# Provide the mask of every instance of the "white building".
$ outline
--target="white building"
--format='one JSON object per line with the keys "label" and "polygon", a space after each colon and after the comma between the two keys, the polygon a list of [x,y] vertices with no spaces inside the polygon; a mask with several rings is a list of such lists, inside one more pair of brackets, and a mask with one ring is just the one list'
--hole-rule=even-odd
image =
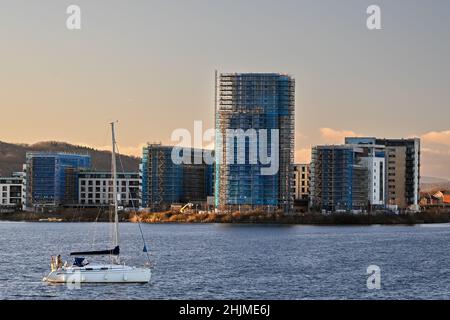
{"label": "white building", "polygon": [[[113,183],[110,172],[80,172],[78,175],[78,201],[79,205],[89,207],[107,206],[113,203]],[[117,192],[120,206],[132,208],[139,208],[139,173],[129,172],[127,173],[117,173]]]}
{"label": "white building", "polygon": [[386,149],[385,145],[377,144],[375,138],[346,137],[345,141],[347,145],[352,145],[360,147],[363,149],[363,154],[361,157],[361,164],[368,169],[368,201],[373,206],[383,206],[387,204],[386,197],[386,177],[387,173],[386,162]]}
{"label": "white building", "polygon": [[0,208],[22,208],[23,182],[23,174],[20,172],[15,173],[10,177],[0,177]]}
{"label": "white building", "polygon": [[375,148],[369,150],[370,154],[366,157],[362,157],[362,165],[368,169],[368,199],[371,205],[378,206],[382,206],[386,203],[385,200],[385,177],[386,173],[385,166],[385,160],[384,151],[382,152]]}
{"label": "white building", "polygon": [[294,167],[294,199],[297,200],[304,199],[308,199],[309,193],[309,178],[310,164],[295,164]]}

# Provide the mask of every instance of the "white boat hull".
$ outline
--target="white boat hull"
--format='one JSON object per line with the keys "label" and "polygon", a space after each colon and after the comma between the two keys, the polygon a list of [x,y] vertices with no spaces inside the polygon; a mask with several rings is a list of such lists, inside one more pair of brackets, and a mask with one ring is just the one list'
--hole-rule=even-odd
{"label": "white boat hull", "polygon": [[51,283],[66,283],[70,284],[97,283],[149,283],[151,276],[151,270],[147,268],[140,268],[117,265],[101,265],[103,266],[71,267],[65,268],[50,272],[48,276],[43,279],[45,281]]}

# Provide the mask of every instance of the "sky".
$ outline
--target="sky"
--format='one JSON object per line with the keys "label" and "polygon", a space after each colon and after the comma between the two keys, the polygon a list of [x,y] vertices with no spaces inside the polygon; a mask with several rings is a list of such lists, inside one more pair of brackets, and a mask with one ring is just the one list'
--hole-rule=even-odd
{"label": "sky", "polygon": [[[172,131],[179,128],[193,130],[194,120],[202,121],[204,129],[212,128],[214,116],[214,70],[221,72],[278,72],[291,74],[296,80],[296,162],[309,161],[311,145],[320,144],[340,144],[347,135],[364,135],[391,138],[418,136],[422,139],[422,175],[450,179],[450,0],[369,0],[295,0],[231,0],[227,1],[209,0],[120,1],[106,0],[71,1],[59,0],[50,1],[0,0],[0,141],[16,143],[31,143],[50,140],[64,141],[105,149],[110,145],[109,121],[118,120],[117,134],[121,153],[139,155],[146,142],[177,143],[171,140]],[[67,30],[67,6],[75,4],[81,8],[81,30]],[[381,9],[381,30],[367,30],[367,6],[377,4]]]}

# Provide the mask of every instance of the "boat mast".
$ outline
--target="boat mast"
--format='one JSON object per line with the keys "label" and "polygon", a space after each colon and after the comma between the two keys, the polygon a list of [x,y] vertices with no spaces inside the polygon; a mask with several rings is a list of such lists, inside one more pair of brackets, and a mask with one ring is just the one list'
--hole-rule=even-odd
{"label": "boat mast", "polygon": [[114,225],[115,223],[114,245],[115,247],[119,245],[119,228],[118,209],[117,186],[117,179],[116,156],[116,151],[115,128],[115,122],[111,122],[112,136],[112,174],[113,188],[114,210]]}

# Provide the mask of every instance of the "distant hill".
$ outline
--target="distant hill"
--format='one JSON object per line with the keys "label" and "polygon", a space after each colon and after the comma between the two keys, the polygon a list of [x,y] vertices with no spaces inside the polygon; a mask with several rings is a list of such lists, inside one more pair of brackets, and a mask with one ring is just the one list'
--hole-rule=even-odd
{"label": "distant hill", "polygon": [[428,184],[432,184],[432,183],[436,184],[443,183],[450,183],[450,180],[444,178],[430,177],[426,176],[422,176],[421,179],[421,183]]}
{"label": "distant hill", "polygon": [[[91,156],[92,168],[96,170],[107,171],[111,171],[111,152],[107,151],[102,151],[83,146],[73,145],[68,143],[52,141],[46,142],[40,142],[33,144],[16,144],[1,142],[0,140],[0,176],[7,176],[16,171],[22,171],[22,166],[25,161],[26,152],[33,151],[42,151],[63,152],[84,154],[88,154]],[[136,157],[122,155],[120,156],[125,171],[138,171],[140,159]],[[120,163],[118,163],[118,170],[121,170]]]}
{"label": "distant hill", "polygon": [[431,177],[421,177],[421,192],[430,192],[446,190],[450,190],[450,180],[445,179],[441,178]]}

